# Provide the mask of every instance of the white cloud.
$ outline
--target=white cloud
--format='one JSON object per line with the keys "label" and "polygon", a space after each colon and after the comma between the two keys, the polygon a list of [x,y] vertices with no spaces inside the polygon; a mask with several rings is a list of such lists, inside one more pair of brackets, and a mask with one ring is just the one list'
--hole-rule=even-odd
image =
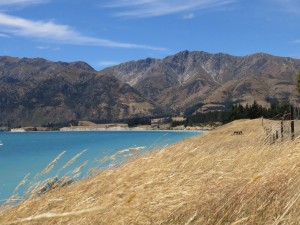
{"label": "white cloud", "polygon": [[50,48],[49,46],[37,46],[36,48],[39,50],[46,50]]}
{"label": "white cloud", "polygon": [[66,44],[81,45],[99,46],[121,48],[130,48],[145,49],[161,51],[165,51],[167,49],[145,45],[134,44],[128,43],[118,42],[105,39],[86,36],[81,34],[70,27],[66,25],[57,24],[51,21],[35,21],[24,19],[19,17],[11,16],[0,12],[0,31],[6,34],[12,35],[39,39],[44,40],[53,41]]}
{"label": "white cloud", "polygon": [[183,16],[183,18],[187,20],[192,19],[196,16],[195,15],[194,13],[190,13]]}
{"label": "white cloud", "polygon": [[18,5],[25,5],[36,4],[45,3],[49,1],[47,0],[0,0],[0,6]]}
{"label": "white cloud", "polygon": [[121,63],[114,61],[101,61],[97,63],[98,66],[103,67],[107,66],[111,66],[116,65]]}
{"label": "white cloud", "polygon": [[291,13],[293,13],[300,14],[300,1],[298,0],[276,0],[281,6],[284,9]]}
{"label": "white cloud", "polygon": [[55,51],[59,51],[62,50],[58,47],[51,47],[47,45],[40,45],[35,47],[37,48],[37,49],[42,51],[47,50]]}
{"label": "white cloud", "polygon": [[219,7],[227,5],[239,0],[115,0],[108,4],[107,7],[120,8],[123,10],[114,16],[127,17],[140,17],[138,18],[147,17],[151,17],[160,16],[177,13],[184,12],[189,12],[203,9]]}
{"label": "white cloud", "polygon": [[9,36],[5,34],[0,33],[0,37],[8,38]]}

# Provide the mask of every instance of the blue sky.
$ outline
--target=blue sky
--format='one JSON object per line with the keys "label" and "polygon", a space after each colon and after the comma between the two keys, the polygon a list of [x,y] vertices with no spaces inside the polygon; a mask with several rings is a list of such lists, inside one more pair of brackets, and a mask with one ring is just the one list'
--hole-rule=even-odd
{"label": "blue sky", "polygon": [[99,69],[123,62],[151,57],[160,58],[185,50],[205,51],[213,53],[221,52],[240,56],[260,52],[296,58],[300,58],[300,0],[156,0],[33,0],[0,0],[0,55],[5,55],[30,58],[39,57],[54,61],[85,61],[95,68]]}

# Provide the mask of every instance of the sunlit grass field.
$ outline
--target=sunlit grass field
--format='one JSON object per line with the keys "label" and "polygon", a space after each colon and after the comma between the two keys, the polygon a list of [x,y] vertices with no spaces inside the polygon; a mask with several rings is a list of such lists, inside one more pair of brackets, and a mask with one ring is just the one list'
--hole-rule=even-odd
{"label": "sunlit grass field", "polygon": [[[274,143],[270,139],[270,128],[276,128],[275,121],[258,120],[239,120],[218,128],[213,131],[198,137],[194,137],[168,147],[131,159],[117,168],[109,168],[86,179],[63,187],[59,186],[40,195],[34,195],[17,206],[9,208],[2,207],[0,215],[0,224],[275,224],[300,224],[300,138],[291,141],[287,134],[283,140],[279,139]],[[234,135],[234,131],[242,131],[242,135]]]}

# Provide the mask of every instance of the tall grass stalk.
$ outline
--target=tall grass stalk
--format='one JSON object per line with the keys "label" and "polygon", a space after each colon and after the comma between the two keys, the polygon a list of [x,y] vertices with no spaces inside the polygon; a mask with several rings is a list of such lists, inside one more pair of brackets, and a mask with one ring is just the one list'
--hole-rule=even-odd
{"label": "tall grass stalk", "polygon": [[87,149],[84,150],[76,155],[63,166],[62,169],[64,169],[68,167],[74,163],[81,155],[87,151]]}
{"label": "tall grass stalk", "polygon": [[27,182],[30,175],[30,173],[26,174],[22,181],[18,184],[16,188],[14,189],[13,194],[17,194],[16,193],[19,189],[20,188]]}
{"label": "tall grass stalk", "polygon": [[45,169],[40,173],[35,176],[34,178],[36,179],[50,172],[54,167],[60,159],[66,152],[67,151],[64,151],[58,155],[53,161],[49,163]]}

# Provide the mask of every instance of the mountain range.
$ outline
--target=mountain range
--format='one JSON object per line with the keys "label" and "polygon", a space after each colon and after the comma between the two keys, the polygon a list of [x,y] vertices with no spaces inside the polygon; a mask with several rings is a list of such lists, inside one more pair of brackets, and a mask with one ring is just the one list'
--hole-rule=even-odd
{"label": "mountain range", "polygon": [[205,104],[224,104],[224,102],[234,102],[244,104],[252,104],[255,99],[260,104],[266,106],[276,99],[281,102],[298,102],[299,96],[296,87],[296,74],[300,67],[300,60],[286,57],[278,57],[262,53],[249,55],[242,57],[233,56],[221,53],[217,54],[212,54],[204,52],[194,52],[184,51],[179,53],[165,58],[161,60],[148,58],[148,59],[125,63],[112,67],[104,69],[103,71],[112,75],[135,88],[146,97],[157,103],[166,109],[181,110],[194,104],[201,102]]}
{"label": "mountain range", "polygon": [[223,109],[229,103],[252,104],[255,99],[259,104],[266,106],[275,101],[299,104],[299,95],[296,88],[296,74],[300,67],[300,60],[286,57],[279,57],[261,53],[244,56],[233,56],[221,53],[214,54],[198,51],[184,51],[162,59],[154,59],[150,58],[124,63],[97,71],[84,62],[67,63],[63,62],[53,62],[39,58],[31,59],[10,57],[6,56],[0,57],[0,126],[14,127],[19,126],[37,126],[62,123],[83,120],[114,120],[145,116],[158,116],[164,114],[180,114],[187,108],[200,105],[194,109],[198,111],[204,110]]}

